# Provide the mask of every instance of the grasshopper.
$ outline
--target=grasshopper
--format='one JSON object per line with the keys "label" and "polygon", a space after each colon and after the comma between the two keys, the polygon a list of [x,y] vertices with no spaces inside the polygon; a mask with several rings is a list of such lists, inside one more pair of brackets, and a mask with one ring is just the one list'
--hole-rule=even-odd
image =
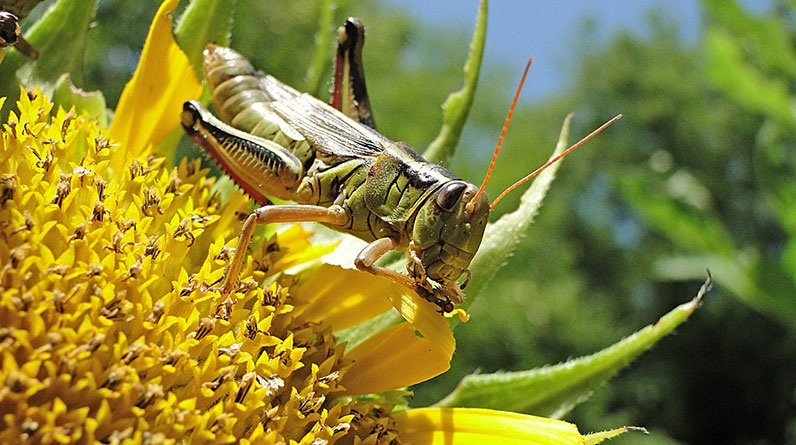
{"label": "grasshopper", "polygon": [[[358,19],[350,18],[338,30],[331,105],[299,92],[268,75],[257,72],[245,58],[231,49],[209,44],[204,51],[204,70],[211,93],[211,101],[220,118],[216,117],[195,100],[184,103],[181,120],[186,133],[211,156],[232,179],[260,205],[244,222],[237,247],[221,289],[224,294],[234,290],[253,230],[259,224],[290,222],[318,222],[338,231],[349,233],[369,243],[358,255],[354,263],[358,269],[396,282],[438,306],[441,312],[451,312],[463,299],[462,290],[470,279],[469,265],[480,245],[491,209],[502,196],[558,159],[554,159],[507,190],[491,205],[484,191],[530,64],[530,59],[517,91],[486,178],[480,187],[459,178],[443,167],[426,161],[405,143],[392,141],[378,133],[368,97],[361,57],[365,29]],[[375,264],[380,257],[396,249],[406,249],[409,263],[405,274]],[[297,204],[269,205],[268,195]],[[561,155],[568,153],[610,124],[612,120]],[[456,283],[464,274],[466,278],[460,286]]]}

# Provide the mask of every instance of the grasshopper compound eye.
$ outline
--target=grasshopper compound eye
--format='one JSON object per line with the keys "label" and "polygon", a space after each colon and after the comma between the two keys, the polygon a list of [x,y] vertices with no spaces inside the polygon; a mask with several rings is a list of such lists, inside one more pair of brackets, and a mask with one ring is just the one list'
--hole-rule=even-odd
{"label": "grasshopper compound eye", "polygon": [[466,183],[462,181],[453,181],[443,186],[436,198],[436,202],[439,207],[446,211],[451,211],[459,200],[467,187]]}

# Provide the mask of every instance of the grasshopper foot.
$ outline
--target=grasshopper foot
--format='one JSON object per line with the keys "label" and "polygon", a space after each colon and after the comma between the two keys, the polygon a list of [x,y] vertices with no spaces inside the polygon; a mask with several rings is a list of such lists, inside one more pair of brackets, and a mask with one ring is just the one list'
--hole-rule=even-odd
{"label": "grasshopper foot", "polygon": [[434,304],[438,307],[438,313],[443,314],[452,312],[454,309],[453,303],[445,291],[439,292],[444,289],[438,288],[430,290],[418,284],[415,287],[415,292],[424,299]]}

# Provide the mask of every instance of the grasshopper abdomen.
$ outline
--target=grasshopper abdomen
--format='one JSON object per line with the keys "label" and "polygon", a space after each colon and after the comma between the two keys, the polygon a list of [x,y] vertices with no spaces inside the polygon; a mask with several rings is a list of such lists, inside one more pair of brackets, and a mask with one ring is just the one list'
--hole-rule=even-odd
{"label": "grasshopper abdomen", "polygon": [[231,49],[209,44],[205,51],[204,69],[211,92],[211,102],[222,120],[233,127],[245,132],[274,142],[296,156],[306,170],[313,162],[315,154],[304,137],[293,129],[281,118],[271,110],[270,103],[275,100],[263,86],[264,76],[256,72],[248,60]]}

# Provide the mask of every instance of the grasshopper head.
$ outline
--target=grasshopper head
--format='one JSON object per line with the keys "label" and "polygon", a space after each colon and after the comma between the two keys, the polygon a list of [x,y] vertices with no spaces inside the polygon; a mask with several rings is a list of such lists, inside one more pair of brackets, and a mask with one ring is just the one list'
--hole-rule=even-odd
{"label": "grasshopper head", "polygon": [[468,268],[471,261],[480,245],[486,226],[491,207],[484,190],[493,169],[522,87],[533,59],[529,59],[516,93],[490,165],[483,183],[479,187],[461,180],[452,180],[447,182],[433,193],[424,203],[418,212],[413,229],[412,240],[417,254],[428,277],[446,287],[454,283]]}
{"label": "grasshopper head", "polygon": [[450,180],[442,186],[429,197],[419,209],[413,228],[412,238],[416,251],[429,278],[445,286],[452,284],[466,271],[481,242],[487,222],[490,209],[489,202],[484,193],[478,194],[478,187],[461,180]]}

